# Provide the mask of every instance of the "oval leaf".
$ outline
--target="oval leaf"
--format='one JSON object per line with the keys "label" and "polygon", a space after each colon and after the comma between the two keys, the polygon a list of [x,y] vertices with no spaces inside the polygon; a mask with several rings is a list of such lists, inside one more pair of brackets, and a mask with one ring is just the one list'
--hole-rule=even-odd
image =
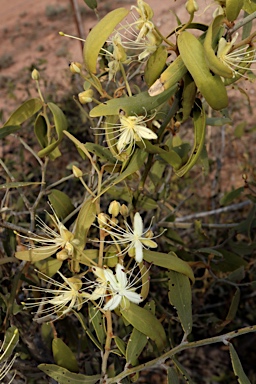
{"label": "oval leaf", "polygon": [[64,368],[58,366],[53,364],[41,364],[37,367],[60,384],[95,384],[100,380],[101,376],[101,375],[86,376],[86,375],[79,374],[73,373]]}
{"label": "oval leaf", "polygon": [[192,329],[192,295],[190,282],[188,277],[183,274],[173,271],[169,271],[168,276],[169,279],[168,284],[169,288],[168,293],[169,300],[172,305],[176,308],[178,316],[180,320],[181,324],[186,336],[190,334]]}
{"label": "oval leaf", "polygon": [[52,350],[55,362],[60,366],[74,372],[78,372],[79,370],[77,362],[75,357],[73,353],[69,347],[59,338],[55,338],[52,342]]}
{"label": "oval leaf", "polygon": [[54,210],[59,218],[62,220],[66,218],[75,208],[70,199],[64,192],[54,189],[53,189],[49,195],[49,200],[52,205]]}
{"label": "oval leaf", "polygon": [[177,255],[173,252],[172,252],[168,254],[147,250],[143,250],[143,257],[147,262],[152,263],[161,267],[163,267],[183,274],[189,277],[190,280],[194,283],[195,280],[193,272],[191,268],[188,263],[177,257]]}
{"label": "oval leaf", "polygon": [[109,36],[114,30],[117,25],[128,15],[129,11],[124,8],[118,8],[108,13],[90,32],[88,36],[84,45],[83,55],[84,59],[85,66],[88,71],[92,73],[96,73],[97,59],[100,51]]}
{"label": "oval leaf", "polygon": [[16,126],[21,124],[31,117],[42,108],[43,104],[43,102],[38,98],[33,98],[35,99],[30,99],[25,102],[14,112],[6,122],[3,127],[8,126]]}
{"label": "oval leaf", "polygon": [[166,337],[164,329],[162,325],[156,317],[152,313],[147,310],[136,305],[131,302],[129,308],[120,311],[125,320],[129,322],[136,329],[147,336],[155,342],[157,346],[160,351],[165,347],[166,343]]}

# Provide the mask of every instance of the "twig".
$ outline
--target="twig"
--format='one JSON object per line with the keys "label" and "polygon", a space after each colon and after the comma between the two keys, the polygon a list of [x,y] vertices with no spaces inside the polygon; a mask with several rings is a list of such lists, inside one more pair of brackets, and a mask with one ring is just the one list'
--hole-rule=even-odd
{"label": "twig", "polygon": [[236,204],[233,204],[226,207],[224,207],[208,211],[196,213],[178,218],[176,218],[175,222],[182,222],[203,217],[206,217],[211,215],[215,215],[232,211],[240,209],[253,203],[249,200]]}
{"label": "twig", "polygon": [[251,21],[256,18],[256,11],[246,17],[242,20],[238,22],[235,26],[228,31],[229,35],[231,35],[240,28],[243,27],[243,26]]}
{"label": "twig", "polygon": [[130,369],[120,373],[116,377],[107,379],[105,383],[110,384],[119,383],[122,379],[137,372],[141,371],[145,369],[151,368],[154,366],[159,366],[163,364],[166,360],[172,358],[176,354],[185,350],[200,347],[211,344],[222,343],[226,344],[232,339],[244,334],[250,333],[256,331],[256,325],[253,325],[230,332],[223,335],[212,337],[197,341],[189,342],[184,342],[165,353],[161,356],[146,363]]}

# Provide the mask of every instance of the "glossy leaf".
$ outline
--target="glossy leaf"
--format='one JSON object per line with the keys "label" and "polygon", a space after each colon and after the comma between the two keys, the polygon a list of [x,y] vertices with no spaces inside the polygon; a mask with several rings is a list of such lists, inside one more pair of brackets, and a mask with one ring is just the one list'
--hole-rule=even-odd
{"label": "glossy leaf", "polygon": [[249,14],[250,14],[256,11],[256,4],[255,0],[244,0],[243,10],[247,12]]}
{"label": "glossy leaf", "polygon": [[231,343],[229,343],[229,348],[231,359],[232,366],[235,374],[239,383],[240,384],[251,384],[251,383],[244,371],[238,355],[235,349]]}
{"label": "glossy leaf", "polygon": [[112,156],[111,152],[106,148],[98,144],[88,142],[85,144],[85,148],[90,152],[94,154],[100,158],[113,164],[117,163],[116,162],[116,159]]}
{"label": "glossy leaf", "polygon": [[123,356],[125,356],[126,347],[126,343],[121,339],[117,336],[115,336],[114,339],[115,342],[117,347]]}
{"label": "glossy leaf", "polygon": [[181,158],[177,152],[173,149],[171,148],[168,150],[163,149],[157,145],[153,145],[150,141],[146,140],[145,139],[144,144],[147,152],[150,153],[159,154],[159,155],[167,164],[171,165],[174,169],[178,169],[181,166],[182,162]]}
{"label": "glossy leaf", "polygon": [[180,177],[184,176],[196,163],[197,162],[204,147],[206,127],[206,115],[204,110],[198,107],[195,107],[193,112],[194,132],[194,144],[189,158],[185,165],[183,165],[180,169],[176,170],[175,171],[176,175]]}
{"label": "glossy leaf", "polygon": [[85,42],[84,47],[83,54],[85,66],[88,72],[96,73],[96,69],[98,56],[100,51],[107,39],[114,30],[117,25],[128,15],[129,11],[124,8],[118,8],[108,13],[89,33]]}
{"label": "glossy leaf", "polygon": [[80,323],[83,329],[88,336],[91,340],[96,346],[99,350],[103,350],[102,346],[101,345],[97,339],[94,336],[87,326],[85,320],[84,316],[79,312],[73,311],[74,315],[76,316]]}
{"label": "glossy leaf", "polygon": [[64,192],[54,189],[52,189],[48,197],[51,204],[58,217],[62,220],[66,218],[75,208],[71,201],[71,200]]}
{"label": "glossy leaf", "polygon": [[98,375],[87,376],[87,375],[73,373],[66,369],[53,364],[41,364],[37,367],[60,384],[95,384],[100,380],[101,376],[100,374]]}
{"label": "glossy leaf", "polygon": [[129,308],[120,311],[125,320],[129,322],[136,329],[147,336],[155,342],[159,350],[162,351],[166,344],[166,337],[164,329],[162,325],[156,317],[150,312],[145,309],[138,306],[136,304],[130,303]]}
{"label": "glossy leaf", "polygon": [[8,119],[4,125],[4,127],[9,126],[16,126],[21,124],[31,117],[42,108],[43,104],[43,102],[38,98],[33,98],[35,99],[30,99],[25,102],[14,112],[12,114],[9,119]]}
{"label": "glossy leaf", "polygon": [[54,358],[56,364],[73,372],[77,372],[79,371],[78,364],[74,355],[70,348],[59,338],[54,338],[52,342],[52,350]]}
{"label": "glossy leaf", "polygon": [[184,77],[184,87],[182,97],[182,122],[186,121],[190,116],[195,100],[197,89],[194,81],[190,75],[189,73],[186,73]]}
{"label": "glossy leaf", "polygon": [[173,252],[167,254],[148,250],[144,249],[146,250],[143,250],[143,257],[147,262],[152,263],[161,267],[181,273],[189,277],[189,278],[193,283],[195,280],[194,275],[192,270],[188,263],[177,257],[177,255]]}
{"label": "glossy leaf", "polygon": [[128,116],[133,115],[145,115],[145,110],[148,114],[151,110],[152,112],[169,99],[174,94],[177,89],[176,83],[173,87],[167,90],[156,96],[151,97],[147,91],[143,92],[131,97],[114,98],[93,108],[90,112],[90,116],[93,117],[105,116],[114,115],[119,115],[120,109],[124,111]]}

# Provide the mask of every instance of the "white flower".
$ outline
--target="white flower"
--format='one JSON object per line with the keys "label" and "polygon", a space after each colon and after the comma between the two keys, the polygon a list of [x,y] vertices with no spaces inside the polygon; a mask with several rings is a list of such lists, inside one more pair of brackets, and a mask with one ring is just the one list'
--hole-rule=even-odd
{"label": "white flower", "polygon": [[48,294],[48,297],[36,298],[32,298],[37,303],[25,303],[25,309],[29,308],[39,306],[34,320],[38,322],[49,321],[55,321],[72,310],[75,309],[79,311],[82,308],[83,304],[91,299],[91,294],[85,291],[95,286],[95,282],[92,282],[91,286],[87,286],[86,288],[82,288],[83,284],[80,277],[76,276],[67,279],[59,270],[58,273],[65,283],[61,283],[47,276],[40,272],[41,279],[52,286],[57,288],[45,288],[33,286],[26,290],[38,293]]}
{"label": "white flower", "polygon": [[122,245],[126,246],[124,250],[118,253],[120,254],[124,254],[128,252],[131,256],[135,251],[135,259],[138,264],[143,260],[143,248],[147,247],[152,248],[157,248],[157,243],[150,238],[145,237],[149,230],[143,231],[143,222],[141,217],[138,211],[134,216],[133,230],[130,226],[125,220],[126,230],[117,225],[115,226],[111,225],[111,219],[107,226],[111,229],[106,228],[103,229],[115,239],[111,241],[105,241],[106,243]]}
{"label": "white flower", "polygon": [[119,115],[120,124],[111,124],[111,128],[117,128],[118,132],[114,139],[118,141],[116,145],[119,155],[125,150],[134,149],[135,143],[144,139],[152,140],[157,138],[157,136],[152,130],[147,127],[146,122],[152,119],[145,119],[145,116],[134,116],[136,115],[125,116],[122,110]]}
{"label": "white flower", "polygon": [[15,257],[19,259],[34,262],[39,261],[45,259],[54,254],[58,251],[62,251],[61,253],[63,258],[63,252],[64,250],[64,258],[71,257],[74,251],[74,246],[78,244],[78,240],[74,239],[74,234],[69,231],[60,221],[57,216],[55,212],[53,212],[54,214],[50,216],[57,230],[57,231],[51,228],[39,218],[36,218],[42,230],[45,234],[45,236],[33,234],[33,237],[24,236],[15,232],[19,236],[28,240],[38,243],[39,245],[33,246],[26,251],[19,251],[15,253]]}
{"label": "white flower", "polygon": [[132,280],[128,278],[123,266],[118,263],[115,270],[116,274],[114,275],[113,271],[108,268],[104,269],[104,274],[106,279],[108,283],[108,289],[109,293],[112,297],[110,299],[103,308],[103,310],[109,310],[111,311],[115,309],[121,304],[122,307],[125,308],[129,305],[126,301],[131,302],[138,304],[143,301],[142,296],[135,292],[136,287],[135,289],[134,285],[139,281],[136,281],[136,276]]}
{"label": "white flower", "polygon": [[232,49],[234,48],[234,44],[239,34],[236,34],[231,42],[227,42],[224,38],[220,38],[218,47],[217,56],[233,73],[233,78],[237,75],[243,76],[243,72],[245,72],[247,68],[249,68],[251,64],[256,62],[255,58],[255,54],[256,50],[248,45],[242,46],[243,47]]}

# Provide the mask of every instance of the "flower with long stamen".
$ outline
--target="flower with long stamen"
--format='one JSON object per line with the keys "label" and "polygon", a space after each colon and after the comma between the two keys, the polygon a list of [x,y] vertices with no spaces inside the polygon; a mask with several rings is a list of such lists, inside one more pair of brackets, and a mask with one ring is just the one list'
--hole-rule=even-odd
{"label": "flower with long stamen", "polygon": [[113,238],[113,240],[104,242],[111,244],[122,245],[126,247],[117,254],[119,255],[123,255],[127,253],[132,256],[134,256],[137,263],[140,263],[143,259],[143,248],[157,248],[157,243],[151,238],[147,238],[146,235],[150,228],[144,232],[143,226],[143,222],[141,217],[138,211],[134,216],[133,228],[125,221],[125,229],[117,225],[111,225],[111,219],[108,224],[108,227],[103,229]]}
{"label": "flower with long stamen", "polygon": [[251,64],[256,62],[255,56],[256,50],[248,45],[248,44],[239,48],[234,48],[234,44],[239,34],[236,34],[231,42],[227,42],[224,38],[220,38],[218,47],[217,56],[228,68],[230,68],[233,73],[233,78],[237,75],[243,76],[243,71],[244,71],[251,66]]}
{"label": "flower with long stamen", "polygon": [[41,219],[37,217],[37,220],[41,229],[45,235],[39,235],[33,234],[33,237],[26,236],[16,233],[16,234],[25,239],[37,243],[37,245],[32,246],[26,251],[17,251],[14,256],[19,259],[34,262],[42,260],[47,258],[59,251],[61,251],[61,259],[66,259],[72,256],[74,252],[74,246],[78,245],[78,240],[74,238],[74,234],[67,229],[60,221],[57,216],[55,212],[50,216],[55,226],[56,230],[51,228]]}
{"label": "flower with long stamen", "polygon": [[45,288],[34,286],[26,290],[37,293],[49,294],[47,297],[37,298],[33,298],[33,303],[25,302],[25,309],[39,306],[34,320],[38,322],[50,321],[54,321],[74,310],[80,310],[85,302],[87,302],[91,299],[91,295],[88,291],[94,288],[98,284],[92,281],[89,286],[87,281],[85,289],[81,279],[78,275],[70,278],[65,277],[59,270],[58,273],[64,282],[61,283],[47,276],[40,272],[40,276],[42,280],[51,286],[51,288]]}
{"label": "flower with long stamen", "polygon": [[[4,383],[4,379],[8,374],[12,368],[16,358],[19,355],[15,354],[9,362],[7,361],[4,362],[0,367],[0,382],[3,383]],[[11,384],[15,377],[16,373],[15,371],[12,377],[8,382],[8,384]]]}
{"label": "flower with long stamen", "polygon": [[143,141],[143,139],[152,140],[157,139],[157,135],[153,131],[147,127],[146,122],[152,119],[145,119],[145,116],[141,116],[133,115],[127,116],[126,117],[122,110],[119,115],[120,124],[114,125],[113,128],[117,128],[119,133],[115,138],[118,140],[116,146],[119,154],[126,150],[130,150],[134,148],[136,142]]}
{"label": "flower with long stamen", "polygon": [[108,283],[108,292],[111,297],[107,302],[103,308],[103,310],[109,310],[111,311],[116,309],[120,304],[122,308],[127,308],[130,302],[134,302],[132,303],[138,304],[143,301],[143,297],[139,294],[135,292],[137,283],[140,279],[133,278],[127,277],[127,273],[122,265],[118,263],[115,269],[115,276],[113,271],[108,268],[103,270],[105,277]]}
{"label": "flower with long stamen", "polygon": [[138,13],[140,18],[136,18],[134,23],[133,23],[140,31],[135,41],[139,41],[143,38],[148,34],[148,32],[152,31],[156,28],[151,20],[153,16],[153,11],[152,9],[145,1],[141,0],[137,0],[137,7],[132,5],[131,9],[135,9]]}

